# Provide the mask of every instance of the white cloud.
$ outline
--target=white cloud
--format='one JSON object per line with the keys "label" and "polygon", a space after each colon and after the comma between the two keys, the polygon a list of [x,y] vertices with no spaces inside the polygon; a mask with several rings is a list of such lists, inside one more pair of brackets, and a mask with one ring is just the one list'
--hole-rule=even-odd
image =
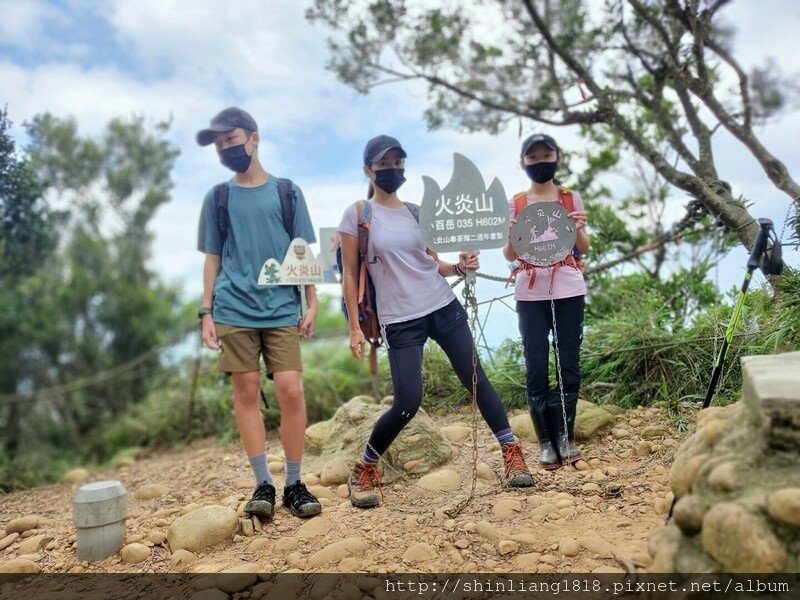
{"label": "white cloud", "polygon": [[64,17],[55,7],[41,0],[27,0],[23,2],[18,0],[0,0],[0,38],[4,43],[28,50],[36,49],[43,33],[43,29],[48,21],[60,20]]}

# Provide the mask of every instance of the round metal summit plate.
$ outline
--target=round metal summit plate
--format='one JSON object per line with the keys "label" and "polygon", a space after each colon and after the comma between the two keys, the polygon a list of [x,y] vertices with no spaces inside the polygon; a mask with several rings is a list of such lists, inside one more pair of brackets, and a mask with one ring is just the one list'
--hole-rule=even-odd
{"label": "round metal summit plate", "polygon": [[535,266],[550,266],[565,259],[572,250],[576,240],[577,232],[574,220],[568,216],[565,208],[557,202],[537,202],[526,207],[516,218],[517,222],[511,226],[510,235],[511,244],[520,260]]}

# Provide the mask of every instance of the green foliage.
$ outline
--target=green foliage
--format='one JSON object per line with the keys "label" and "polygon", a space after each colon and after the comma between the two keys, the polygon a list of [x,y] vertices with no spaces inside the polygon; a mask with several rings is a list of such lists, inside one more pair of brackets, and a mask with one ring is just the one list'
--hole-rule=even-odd
{"label": "green foliage", "polygon": [[[527,407],[527,393],[525,383],[524,355],[520,339],[506,339],[495,352],[491,363],[485,363],[487,376],[507,409]],[[550,372],[555,373],[554,365],[550,364]]]}
{"label": "green foliage", "polygon": [[320,335],[328,335],[334,333],[345,334],[348,329],[347,321],[341,309],[341,303],[340,298],[326,294],[318,294],[318,310],[315,328],[316,333]]}
{"label": "green foliage", "polygon": [[714,284],[707,279],[708,267],[704,266],[700,268],[680,268],[663,280],[658,280],[645,273],[634,273],[627,275],[611,276],[607,275],[591,276],[590,294],[586,310],[588,318],[593,321],[617,314],[623,314],[639,309],[643,298],[659,306],[658,325],[665,329],[681,328],[688,324],[692,318],[719,301]]}
{"label": "green foliage", "polygon": [[87,450],[96,460],[104,461],[113,457],[121,450],[132,447],[172,447],[194,439],[211,436],[221,436],[236,426],[232,416],[231,392],[229,383],[215,369],[215,359],[203,359],[195,399],[191,399],[191,385],[192,361],[187,361],[180,372],[153,389],[142,402],[130,405],[120,417],[94,435]]}
{"label": "green foliage", "polygon": [[[666,299],[664,290],[653,286],[636,286],[636,278],[620,279],[612,293],[618,303],[616,310],[587,317],[582,353],[582,397],[598,404],[609,403],[622,406],[655,405],[667,407],[678,427],[688,427],[694,407],[704,396],[731,312],[735,294],[704,309],[688,324]],[[173,447],[199,437],[215,436],[225,443],[238,439],[233,413],[230,381],[216,371],[215,357],[203,355],[194,402],[190,405],[194,359],[188,358],[165,371],[142,402],[130,405],[113,421],[89,433],[82,445],[75,445],[59,421],[40,409],[28,423],[25,450],[14,464],[0,451],[0,479],[3,491],[53,480],[74,464],[102,464],[130,448]],[[738,400],[741,392],[740,356],[790,351],[800,347],[800,272],[789,269],[774,281],[774,293],[757,288],[747,294],[743,318],[730,347],[714,404],[725,404]],[[386,352],[381,350],[379,383],[376,390],[366,361],[353,360],[343,338],[330,338],[304,344],[304,387],[310,423],[329,418],[342,403],[362,393],[392,394]],[[472,395],[456,378],[444,353],[433,343],[427,345],[423,359],[423,408],[438,415],[469,409]],[[525,408],[525,368],[520,339],[508,339],[494,352],[492,362],[483,357],[483,367],[507,409]],[[271,437],[277,435],[279,412],[272,384],[263,380],[268,408],[261,409]],[[326,299],[320,320],[335,319],[337,305]],[[551,360],[551,385],[555,370]]]}
{"label": "green foliage", "polygon": [[7,107],[0,111],[0,234],[0,287],[12,286],[19,278],[32,274],[52,254],[57,242],[56,226],[62,215],[49,207],[42,199],[44,187],[28,160],[17,155],[15,145],[10,133],[11,123],[8,118]]}
{"label": "green foliage", "polygon": [[[92,436],[129,407],[146,398],[165,371],[153,349],[178,337],[189,328],[178,287],[164,284],[150,267],[152,236],[149,227],[157,208],[168,201],[172,182],[169,174],[178,152],[166,139],[167,124],[148,126],[142,118],[111,121],[101,139],[81,136],[73,119],[60,119],[48,114],[36,116],[27,128],[31,141],[24,159],[14,156],[4,112],[0,137],[4,223],[9,234],[0,245],[0,273],[6,273],[11,262],[15,270],[13,282],[0,281],[0,324],[5,342],[0,348],[0,422],[3,462],[11,468],[54,454],[93,461],[96,443]],[[58,197],[70,209],[58,214],[59,243],[56,247],[55,214],[45,198]],[[51,388],[57,390],[47,394],[25,392]]]}

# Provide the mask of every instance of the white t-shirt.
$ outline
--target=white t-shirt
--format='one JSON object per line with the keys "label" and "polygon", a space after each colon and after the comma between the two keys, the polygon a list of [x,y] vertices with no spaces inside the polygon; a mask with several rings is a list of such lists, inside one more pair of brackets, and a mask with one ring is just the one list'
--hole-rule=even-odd
{"label": "white t-shirt", "polygon": [[[368,250],[368,270],[375,287],[379,321],[383,325],[407,321],[427,315],[448,305],[456,296],[445,279],[438,272],[438,264],[427,252],[417,220],[406,206],[394,209],[383,206],[375,202],[370,202],[372,212]],[[352,204],[346,210],[338,229],[340,233],[358,237],[358,218],[356,206]]]}

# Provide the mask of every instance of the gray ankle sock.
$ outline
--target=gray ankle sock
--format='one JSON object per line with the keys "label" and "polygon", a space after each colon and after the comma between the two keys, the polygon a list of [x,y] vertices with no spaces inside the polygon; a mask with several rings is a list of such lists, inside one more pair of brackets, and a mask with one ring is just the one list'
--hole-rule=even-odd
{"label": "gray ankle sock", "polygon": [[285,462],[285,486],[289,486],[295,483],[300,480],[301,465],[301,461],[294,462],[287,459]]}
{"label": "gray ankle sock", "polygon": [[273,481],[268,469],[267,462],[267,458],[265,453],[262,453],[248,458],[253,471],[257,485],[258,485],[265,481],[272,485]]}

